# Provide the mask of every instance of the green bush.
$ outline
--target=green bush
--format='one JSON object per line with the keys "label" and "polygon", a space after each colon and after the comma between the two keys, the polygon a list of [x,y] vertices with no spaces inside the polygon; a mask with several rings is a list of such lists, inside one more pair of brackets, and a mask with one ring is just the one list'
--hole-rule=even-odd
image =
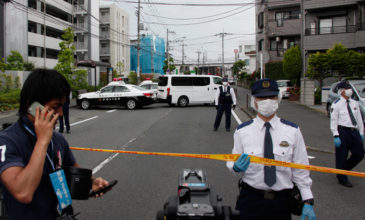
{"label": "green bush", "polygon": [[20,89],[14,89],[4,93],[0,93],[0,111],[4,111],[18,108],[19,107],[20,93]]}
{"label": "green bush", "polygon": [[137,76],[136,72],[130,72],[129,77],[128,75],[129,83],[130,84],[135,84],[136,86],[137,82]]}

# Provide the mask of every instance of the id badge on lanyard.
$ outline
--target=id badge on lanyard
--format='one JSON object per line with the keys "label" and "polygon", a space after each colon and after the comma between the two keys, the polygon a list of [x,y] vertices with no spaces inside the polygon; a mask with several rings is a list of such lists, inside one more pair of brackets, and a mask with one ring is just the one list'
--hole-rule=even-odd
{"label": "id badge on lanyard", "polygon": [[[67,183],[63,169],[58,169],[56,172],[56,168],[53,160],[52,160],[47,152],[46,157],[47,155],[47,159],[52,167],[53,172],[49,174],[53,189],[57,197],[58,201],[58,209],[59,213],[61,213],[63,209],[72,204],[72,200],[71,197]],[[35,138],[36,136],[33,131],[26,126],[24,124],[24,126],[29,133],[31,133]],[[59,150],[58,153],[58,159],[61,160],[61,156]],[[58,165],[57,163],[57,168],[59,168],[61,164],[60,165],[61,161],[59,161]],[[53,143],[51,139],[51,146],[53,152]]]}

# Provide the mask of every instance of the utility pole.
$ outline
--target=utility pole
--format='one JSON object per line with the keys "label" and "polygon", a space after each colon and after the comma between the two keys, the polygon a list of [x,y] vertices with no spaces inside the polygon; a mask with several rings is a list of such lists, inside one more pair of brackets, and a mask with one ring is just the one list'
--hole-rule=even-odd
{"label": "utility pole", "polygon": [[174,33],[176,32],[172,31],[169,31],[169,29],[167,29],[167,41],[166,43],[167,47],[166,45],[167,55],[167,68],[166,72],[169,72],[170,75],[171,73],[169,65],[169,57],[170,59],[169,54],[169,42],[168,37],[169,33],[175,34]]}
{"label": "utility pole", "polygon": [[137,17],[137,83],[141,82],[140,81],[140,0],[138,0]]}
{"label": "utility pole", "polygon": [[222,77],[225,76],[224,60],[224,36],[227,35],[232,35],[231,33],[227,33],[224,32],[217,34],[214,36],[218,36],[218,35],[222,37]]}
{"label": "utility pole", "polygon": [[196,74],[198,75],[199,73],[200,61],[200,57],[201,51],[197,51],[196,53],[198,54],[198,70]]}

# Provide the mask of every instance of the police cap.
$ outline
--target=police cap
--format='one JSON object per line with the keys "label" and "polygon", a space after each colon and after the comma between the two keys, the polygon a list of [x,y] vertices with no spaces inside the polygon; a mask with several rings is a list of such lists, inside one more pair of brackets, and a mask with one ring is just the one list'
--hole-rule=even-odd
{"label": "police cap", "polygon": [[276,82],[274,80],[267,78],[256,81],[252,86],[251,89],[251,94],[256,97],[261,97],[278,96],[279,92],[278,86]]}
{"label": "police cap", "polygon": [[347,89],[351,88],[351,86],[348,82],[347,80],[344,80],[340,82],[337,86],[338,89]]}
{"label": "police cap", "polygon": [[228,80],[225,76],[222,80],[222,82],[228,82]]}

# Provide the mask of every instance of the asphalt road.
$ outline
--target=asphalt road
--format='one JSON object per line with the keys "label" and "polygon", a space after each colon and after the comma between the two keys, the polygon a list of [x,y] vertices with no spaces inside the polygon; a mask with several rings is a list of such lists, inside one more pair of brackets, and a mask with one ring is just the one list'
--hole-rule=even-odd
{"label": "asphalt road", "polygon": [[[233,131],[227,133],[222,125],[218,132],[212,131],[216,110],[209,106],[193,106],[185,108],[175,107],[171,108],[164,104],[155,104],[149,107],[132,111],[122,108],[96,108],[85,111],[75,107],[71,107],[71,134],[64,134],[71,146],[113,149],[121,149],[143,151],[187,153],[230,153],[233,145]],[[97,171],[95,175],[104,177],[109,180],[116,179],[120,182],[108,193],[103,198],[84,201],[74,201],[74,209],[81,213],[78,219],[155,219],[156,212],[161,209],[169,196],[176,195],[179,173],[185,168],[202,168],[207,174],[208,182],[223,199],[220,205],[228,205],[234,207],[236,197],[238,193],[237,186],[237,178],[228,172],[224,162],[211,160],[173,157],[129,155],[95,152],[73,151],[81,166]],[[363,178],[349,177],[355,187],[350,189],[337,184],[335,175],[312,172],[313,185],[312,189],[315,196],[315,211],[318,219],[365,219],[365,210],[360,207],[364,203],[365,183]],[[332,141],[329,131],[329,120],[321,114],[300,105],[284,100],[280,105],[279,116],[296,123],[300,126],[307,145],[324,149],[329,151],[333,150]],[[309,149],[308,154],[313,157],[311,164],[330,167],[334,167],[334,154]],[[15,121],[17,117],[12,113],[7,115],[0,114],[0,123]],[[236,111],[242,122],[249,119],[243,112]],[[354,169],[358,171],[365,171],[365,163],[363,162]],[[238,126],[232,116],[232,128]],[[104,166],[98,166],[104,162]]]}

